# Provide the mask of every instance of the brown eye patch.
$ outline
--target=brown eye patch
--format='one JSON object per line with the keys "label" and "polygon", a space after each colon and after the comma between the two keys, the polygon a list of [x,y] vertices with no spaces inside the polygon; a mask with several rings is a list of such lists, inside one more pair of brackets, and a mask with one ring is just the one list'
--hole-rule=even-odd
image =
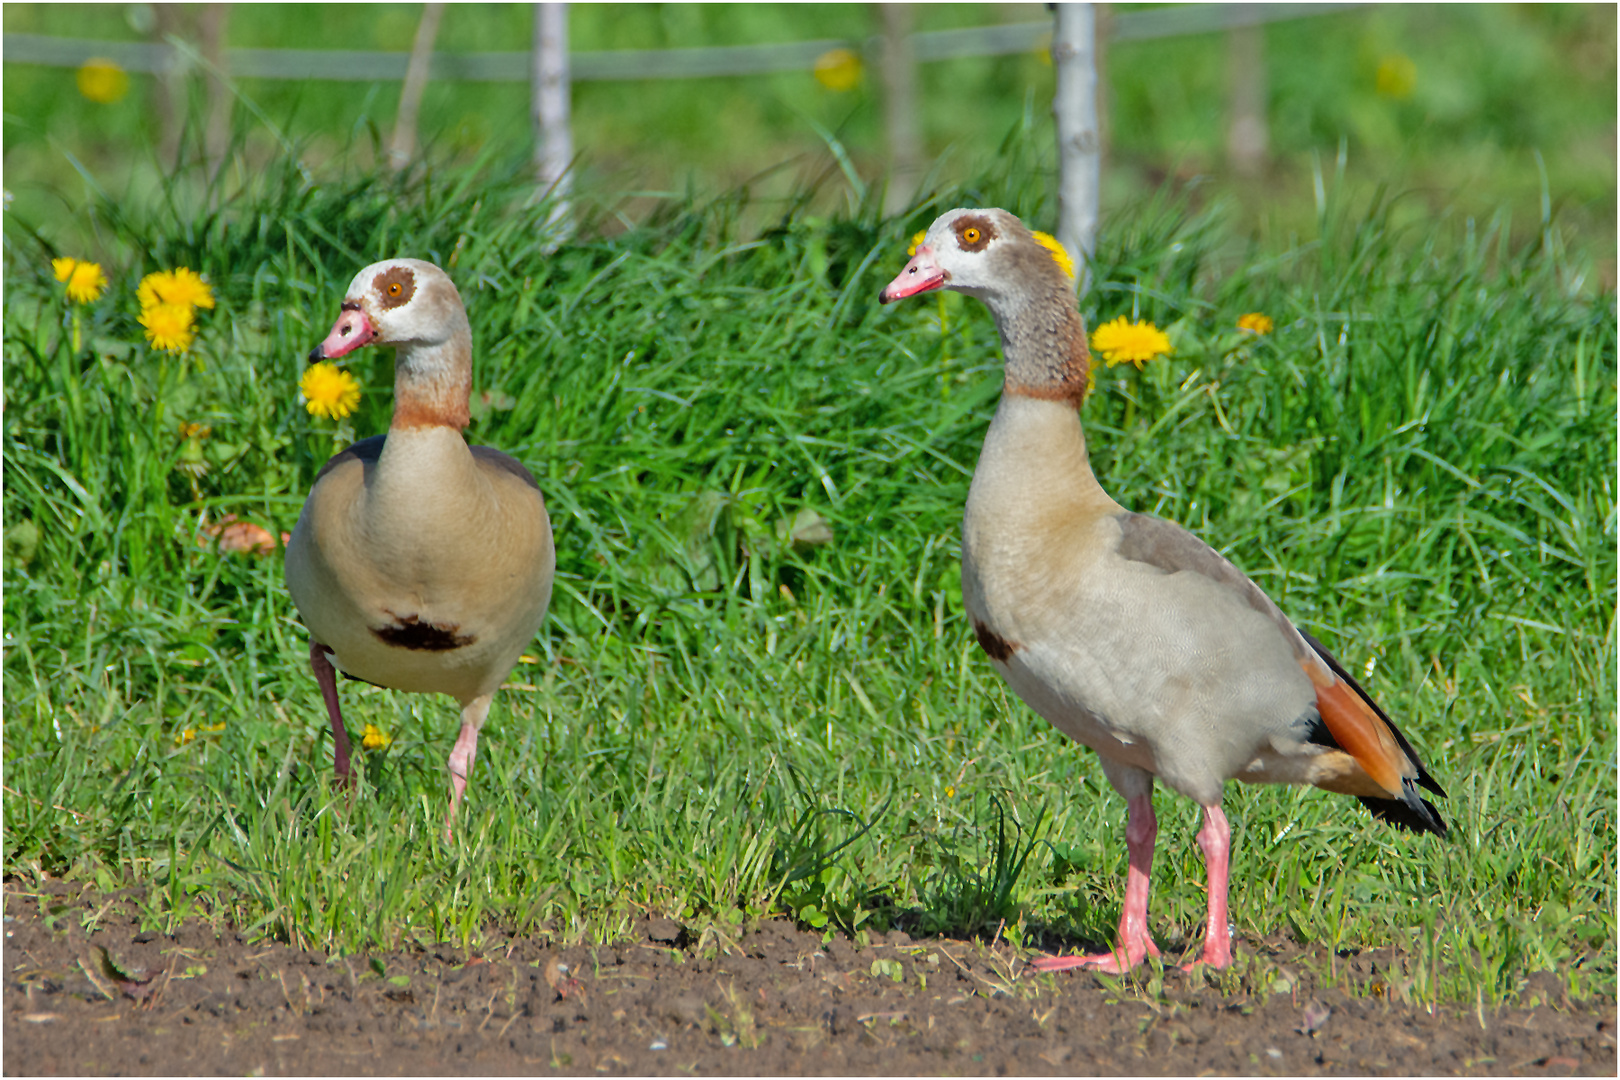
{"label": "brown eye patch", "polygon": [[961,250],[973,252],[982,251],[998,234],[994,226],[987,217],[980,215],[967,215],[957,220],[952,226]]}
{"label": "brown eye patch", "polygon": [[383,309],[392,309],[408,303],[414,295],[415,281],[413,270],[402,266],[393,266],[378,276],[373,284],[380,297]]}

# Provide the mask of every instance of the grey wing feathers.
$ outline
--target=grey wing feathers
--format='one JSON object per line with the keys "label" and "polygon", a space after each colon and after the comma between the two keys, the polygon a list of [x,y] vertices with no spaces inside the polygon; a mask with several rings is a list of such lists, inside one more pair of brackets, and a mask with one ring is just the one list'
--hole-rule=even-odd
{"label": "grey wing feathers", "polygon": [[[1326,666],[1377,714],[1418,772],[1416,784],[1442,797],[1445,792],[1426,770],[1414,749],[1387,715],[1320,643],[1294,626],[1264,592],[1223,556],[1178,525],[1146,514],[1126,513],[1115,516],[1121,531],[1119,554],[1129,560],[1149,565],[1166,573],[1193,572],[1226,586],[1256,610],[1271,618],[1302,662],[1310,658]],[[1409,779],[1402,799],[1359,798],[1377,817],[1408,830],[1434,832],[1444,836],[1447,829],[1435,806],[1419,796]],[[1339,748],[1324,724],[1318,717],[1306,737],[1313,742]]]}
{"label": "grey wing feathers", "polygon": [[475,445],[469,448],[475,459],[494,466],[519,478],[536,491],[540,490],[537,482],[528,468],[511,456],[487,446]]}
{"label": "grey wing feathers", "polygon": [[1310,652],[1299,631],[1262,590],[1219,552],[1180,526],[1148,514],[1127,512],[1115,516],[1121,531],[1119,554],[1125,559],[1150,565],[1168,574],[1186,571],[1199,574],[1229,588],[1251,607],[1274,621],[1299,658],[1305,658]]}
{"label": "grey wing feathers", "polygon": [[330,471],[350,460],[357,460],[367,464],[375,463],[380,456],[386,439],[386,435],[376,435],[357,442],[330,458],[319,471],[315,479],[316,484]]}

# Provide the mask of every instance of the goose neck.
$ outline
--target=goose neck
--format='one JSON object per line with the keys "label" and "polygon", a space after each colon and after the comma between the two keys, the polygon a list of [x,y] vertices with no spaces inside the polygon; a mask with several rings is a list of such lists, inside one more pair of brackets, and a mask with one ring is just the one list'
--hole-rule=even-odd
{"label": "goose neck", "polygon": [[471,363],[471,333],[464,323],[442,341],[430,342],[410,341],[398,345],[395,364],[395,407],[390,432],[427,427],[449,427],[459,432],[470,423]]}
{"label": "goose neck", "polygon": [[1089,379],[1090,359],[1084,324],[1072,295],[1065,288],[1033,296],[1001,297],[991,305],[1005,356],[1006,393],[1064,403],[1077,409],[1084,399]]}

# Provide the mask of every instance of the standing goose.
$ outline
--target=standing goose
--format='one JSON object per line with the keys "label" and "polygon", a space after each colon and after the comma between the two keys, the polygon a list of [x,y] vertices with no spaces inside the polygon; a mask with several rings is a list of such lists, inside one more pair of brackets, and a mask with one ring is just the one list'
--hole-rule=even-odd
{"label": "standing goose", "polygon": [[1000,209],[954,209],[935,220],[903,271],[879,294],[882,303],[945,287],[981,299],[994,315],[1005,357],[1005,386],[967,495],[962,542],[963,599],[981,647],[1019,697],[1069,737],[1096,750],[1110,784],[1127,800],[1128,877],[1115,951],[1093,956],[1042,957],[1034,965],[1044,971],[1087,965],[1118,973],[1159,954],[1147,930],[1149,875],[1157,827],[1151,797],[1154,779],[1199,802],[1205,822],[1197,837],[1208,868],[1208,915],[1202,963],[1224,968],[1232,957],[1227,911],[1230,829],[1220,806],[1225,781],[1303,783],[1359,798],[1376,816],[1402,828],[1446,834],[1440,814],[1416,789],[1445,795],[1399,730],[1322,645],[1293,626],[1261,590],[1219,553],[1176,524],[1123,508],[1103,490],[1090,467],[1078,411],[1088,386],[1089,354],[1071,280],[1048,247],[1012,215]]}
{"label": "standing goose", "polygon": [[350,779],[349,745],[340,710],[334,668],[385,688],[451,694],[461,705],[461,731],[448,759],[451,787],[447,840],[474,763],[478,737],[495,693],[539,628],[551,597],[555,557],[548,516],[535,480],[519,461],[490,447],[467,445],[461,430],[470,422],[471,332],[458,289],[441,269],[423,260],[395,259],[369,265],[352,280],[330,335],[310,353],[310,362],[335,359],[369,343],[396,346],[395,408],[388,434],[362,440],[331,459],[320,471],[287,546],[285,569],[289,591],[311,635],[310,660],[332,723],[338,781]]}

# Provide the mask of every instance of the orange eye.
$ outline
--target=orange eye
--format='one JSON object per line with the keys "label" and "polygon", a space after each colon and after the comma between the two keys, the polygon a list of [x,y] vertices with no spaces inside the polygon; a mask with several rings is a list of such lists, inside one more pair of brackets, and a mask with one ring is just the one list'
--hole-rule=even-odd
{"label": "orange eye", "polygon": [[388,290],[389,296],[399,296],[402,290],[402,286],[397,282],[389,284]]}
{"label": "orange eye", "polygon": [[981,236],[980,230],[976,228],[970,227],[963,231],[963,239],[966,243],[971,244],[977,243]]}

